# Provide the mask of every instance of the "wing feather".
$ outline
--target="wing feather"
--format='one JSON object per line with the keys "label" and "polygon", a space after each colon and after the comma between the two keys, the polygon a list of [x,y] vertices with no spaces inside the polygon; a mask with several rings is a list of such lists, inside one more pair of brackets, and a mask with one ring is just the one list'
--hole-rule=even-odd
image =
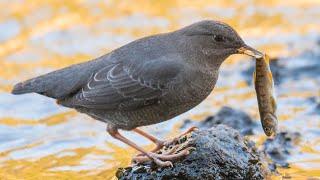
{"label": "wing feather", "polygon": [[168,92],[168,86],[173,83],[180,70],[180,66],[170,61],[162,63],[152,62],[152,61],[143,66],[135,65],[126,66],[121,63],[119,63],[107,66],[101,69],[91,76],[87,83],[72,99],[73,100],[72,104],[76,106],[88,108],[112,110],[113,109],[134,109],[143,106],[149,105],[161,98]]}

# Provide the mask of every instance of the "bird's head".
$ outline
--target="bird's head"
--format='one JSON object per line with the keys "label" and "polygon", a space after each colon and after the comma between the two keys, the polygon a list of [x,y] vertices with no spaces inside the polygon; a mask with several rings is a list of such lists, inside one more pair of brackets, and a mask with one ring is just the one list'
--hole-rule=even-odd
{"label": "bird's head", "polygon": [[191,38],[201,49],[207,53],[216,57],[221,57],[225,58],[233,54],[245,54],[256,58],[260,58],[264,55],[262,53],[247,45],[245,43],[235,30],[230,26],[224,23],[218,21],[208,20],[204,20],[206,21],[201,21],[193,24],[182,29],[182,33],[187,36],[191,37]]}

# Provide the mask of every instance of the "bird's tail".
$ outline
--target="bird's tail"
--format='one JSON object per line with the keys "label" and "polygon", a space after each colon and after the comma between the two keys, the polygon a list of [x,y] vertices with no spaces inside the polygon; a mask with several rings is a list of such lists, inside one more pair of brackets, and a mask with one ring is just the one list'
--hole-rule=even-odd
{"label": "bird's tail", "polygon": [[[40,76],[21,82],[17,84],[13,87],[12,94],[16,94],[16,95],[20,94],[31,93],[36,93],[57,99],[62,98],[67,95],[71,93],[77,86],[79,84],[79,80],[81,77],[79,73],[80,72],[75,72],[72,70],[73,68],[68,67],[60,70],[56,71]],[[75,77],[71,76],[74,75]]]}
{"label": "bird's tail", "polygon": [[14,94],[18,95],[19,94],[23,94],[28,93],[35,92],[39,91],[39,87],[43,86],[39,83],[39,79],[38,78],[34,78],[23,82],[17,83],[13,88],[11,93]]}
{"label": "bird's tail", "polygon": [[82,85],[86,83],[86,82],[90,76],[97,68],[101,67],[101,63],[97,61],[91,61],[83,63],[74,65],[40,76],[19,83],[15,85],[12,91],[12,94],[19,94],[32,93],[32,92],[36,93],[57,99],[63,98],[77,91]]}

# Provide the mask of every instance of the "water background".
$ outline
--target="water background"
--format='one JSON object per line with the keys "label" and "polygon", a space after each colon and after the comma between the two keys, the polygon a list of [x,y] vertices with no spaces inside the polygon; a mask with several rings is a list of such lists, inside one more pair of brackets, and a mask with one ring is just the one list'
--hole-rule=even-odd
{"label": "water background", "polygon": [[[49,0],[0,0],[0,155],[0,179],[82,179],[112,179],[117,168],[129,165],[131,157],[137,152],[127,146],[113,139],[105,133],[106,125],[69,109],[57,106],[54,100],[34,94],[15,96],[9,93],[15,83],[50,71],[97,57],[138,38],[157,33],[171,31],[200,20],[207,19],[221,20],[233,26],[248,44],[265,52],[276,59],[278,67],[276,85],[280,129],[300,132],[302,137],[289,160],[291,169],[279,169],[280,175],[273,178],[290,177],[297,178],[320,177],[320,4],[319,0],[293,0],[289,1],[271,0],[228,0],[220,1],[200,0],[196,1],[170,0],[105,1],[89,0],[57,1]],[[170,121],[144,128],[148,131],[162,138],[172,137],[180,132],[179,127],[184,119],[191,119],[197,121],[215,113],[223,106],[228,106],[245,111],[259,123],[259,117],[255,93],[251,81],[250,69],[255,62],[245,56],[233,55],[223,64],[218,82],[215,89],[208,99],[192,110]],[[129,132],[123,133],[146,148],[152,148],[151,144],[141,137]],[[260,126],[250,138],[260,145],[266,138]]]}

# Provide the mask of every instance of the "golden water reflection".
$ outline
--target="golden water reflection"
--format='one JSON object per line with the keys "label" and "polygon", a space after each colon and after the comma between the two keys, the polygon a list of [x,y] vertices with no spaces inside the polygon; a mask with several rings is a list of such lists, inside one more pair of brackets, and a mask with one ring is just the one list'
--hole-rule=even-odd
{"label": "golden water reflection", "polygon": [[[319,35],[320,4],[319,0],[293,0],[289,2],[277,0],[266,1],[262,0],[249,1],[243,0],[212,1],[208,0],[192,1],[175,0],[101,1],[77,0],[69,1],[35,0],[24,1],[18,0],[5,0],[0,2],[0,61],[0,175],[1,179],[64,179],[112,179],[117,168],[130,165],[130,157],[136,152],[111,139],[105,133],[103,124],[92,120],[73,111],[65,110],[57,110],[53,102],[34,95],[19,99],[8,94],[14,83],[62,67],[94,58],[137,38],[156,33],[169,31],[202,19],[216,19],[224,21],[235,27],[248,43],[275,57],[281,56],[288,57],[294,56],[312,47],[308,39],[314,39],[314,34]],[[221,106],[228,105],[245,111],[257,120],[258,114],[253,88],[237,74],[229,73],[239,71],[238,66],[248,63],[242,56],[233,56],[222,66],[224,76],[222,75],[214,92],[207,100],[194,110],[169,123],[166,130],[153,126],[149,130],[165,138],[170,131],[172,136],[177,132],[182,119],[189,118],[196,120],[201,120],[217,111]],[[283,102],[280,106],[279,117],[281,121],[280,128],[285,129],[292,126],[291,130],[297,130],[307,134],[309,128],[319,133],[320,125],[319,116],[306,116],[310,104],[301,104],[290,101],[293,96],[297,101],[313,97],[319,97],[320,90],[312,88],[302,90],[289,83],[284,90],[280,92],[278,101]],[[289,169],[280,169],[280,175],[273,178],[286,177],[320,177],[320,138],[310,134],[311,140],[305,141],[298,148],[307,160],[305,162],[294,159]],[[264,137],[261,133],[253,137],[259,146]],[[308,79],[312,87],[320,80]],[[140,143],[148,147],[148,143],[141,139]]]}

